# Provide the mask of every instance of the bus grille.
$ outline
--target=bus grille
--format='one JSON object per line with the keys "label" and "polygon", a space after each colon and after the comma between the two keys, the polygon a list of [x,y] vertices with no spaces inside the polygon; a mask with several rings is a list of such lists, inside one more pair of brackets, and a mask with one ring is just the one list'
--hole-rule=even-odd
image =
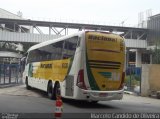
{"label": "bus grille", "polygon": [[93,60],[89,60],[89,64],[90,68],[94,68],[105,69],[120,69],[120,67],[121,63],[119,62],[107,61]]}

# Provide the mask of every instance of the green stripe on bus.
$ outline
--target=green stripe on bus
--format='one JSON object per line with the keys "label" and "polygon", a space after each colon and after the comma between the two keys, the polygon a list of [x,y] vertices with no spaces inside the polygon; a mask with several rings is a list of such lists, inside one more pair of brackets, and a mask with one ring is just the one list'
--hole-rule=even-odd
{"label": "green stripe on bus", "polygon": [[97,84],[93,75],[89,66],[88,58],[87,54],[87,50],[86,52],[86,61],[87,73],[90,86],[92,90],[100,90]]}

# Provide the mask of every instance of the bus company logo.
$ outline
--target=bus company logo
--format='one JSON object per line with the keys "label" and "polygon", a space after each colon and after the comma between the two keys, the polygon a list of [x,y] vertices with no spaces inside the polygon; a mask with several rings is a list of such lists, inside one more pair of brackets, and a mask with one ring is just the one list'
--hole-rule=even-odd
{"label": "bus company logo", "polygon": [[112,73],[110,72],[99,72],[99,74],[103,76],[105,78],[111,78],[112,77]]}
{"label": "bus company logo", "polygon": [[52,64],[41,64],[41,66],[39,67],[44,68],[52,68]]}
{"label": "bus company logo", "polygon": [[117,42],[117,39],[115,38],[110,38],[102,36],[90,35],[89,34],[88,39],[93,40],[99,40],[106,41]]}
{"label": "bus company logo", "polygon": [[120,73],[114,72],[99,72],[99,74],[103,76],[103,77],[109,79],[107,80],[118,81],[120,80]]}

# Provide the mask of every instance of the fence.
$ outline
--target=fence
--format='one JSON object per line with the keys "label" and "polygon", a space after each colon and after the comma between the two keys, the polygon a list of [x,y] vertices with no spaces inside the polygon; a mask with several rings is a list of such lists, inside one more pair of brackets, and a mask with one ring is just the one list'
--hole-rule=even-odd
{"label": "fence", "polygon": [[136,91],[138,93],[142,92],[141,91],[141,67],[129,67],[125,69],[127,70],[126,71],[125,86],[128,88],[126,90],[135,92]]}
{"label": "fence", "polygon": [[0,64],[0,85],[12,84],[16,84],[21,82],[21,78],[20,65],[18,64]]}

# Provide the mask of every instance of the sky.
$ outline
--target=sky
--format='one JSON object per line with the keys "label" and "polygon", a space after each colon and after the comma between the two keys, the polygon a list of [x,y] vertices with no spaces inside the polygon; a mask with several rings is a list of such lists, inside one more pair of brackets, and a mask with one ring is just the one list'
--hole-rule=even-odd
{"label": "sky", "polygon": [[84,23],[114,25],[120,25],[129,26],[133,26],[138,24],[138,16],[139,12],[144,14],[144,19],[146,16],[146,11],[150,9],[152,11],[152,15],[159,13],[160,13],[160,0],[0,0],[1,4],[0,5],[1,8],[13,13],[17,14],[18,11],[22,12],[24,18],[35,19],[39,20],[52,21],[60,21]]}

